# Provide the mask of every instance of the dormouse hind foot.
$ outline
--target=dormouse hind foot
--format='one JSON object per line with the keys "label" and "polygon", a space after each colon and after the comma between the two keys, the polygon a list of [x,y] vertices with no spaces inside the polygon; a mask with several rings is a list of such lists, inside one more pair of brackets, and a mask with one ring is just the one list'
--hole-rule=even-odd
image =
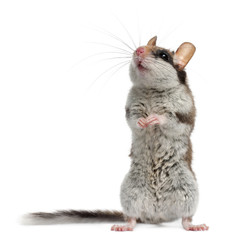
{"label": "dormouse hind foot", "polygon": [[184,229],[188,231],[206,231],[210,228],[207,226],[205,225],[207,224],[193,225],[192,223],[192,219],[190,218],[182,218],[182,224]]}
{"label": "dormouse hind foot", "polygon": [[114,225],[111,227],[111,231],[133,231],[134,228],[136,224],[136,219],[134,218],[129,218],[127,224],[125,225]]}

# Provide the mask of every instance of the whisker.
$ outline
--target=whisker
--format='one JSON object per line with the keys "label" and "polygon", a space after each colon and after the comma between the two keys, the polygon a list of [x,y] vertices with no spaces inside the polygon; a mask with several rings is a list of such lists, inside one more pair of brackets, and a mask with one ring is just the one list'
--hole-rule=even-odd
{"label": "whisker", "polygon": [[165,69],[165,70],[170,71],[168,72],[174,76],[177,76],[170,70],[173,70],[172,67],[167,66],[160,62],[158,62],[158,66],[159,65]]}
{"label": "whisker", "polygon": [[107,80],[106,82],[105,80],[105,84],[104,82],[103,87],[106,85],[109,80],[110,79],[119,71],[128,64],[131,62],[126,62],[119,67],[117,68],[119,69],[117,69],[111,74]]}
{"label": "whisker", "polygon": [[155,65],[154,63],[150,63],[155,69],[156,70],[158,71],[158,75],[159,73],[163,79],[164,78],[165,80],[166,76],[163,72],[162,72],[160,68]]}
{"label": "whisker", "polygon": [[103,72],[95,79],[94,80],[90,85],[87,90],[91,89],[91,88],[99,78],[100,78],[105,74],[113,69],[118,66],[125,63],[129,63],[130,61],[131,60],[127,60],[122,62],[121,62],[112,66]]}
{"label": "whisker", "polygon": [[132,55],[130,53],[120,52],[108,52],[106,53],[111,53],[115,54],[113,53],[121,54],[130,55],[128,56]]}
{"label": "whisker", "polygon": [[98,52],[100,53],[96,53],[91,55],[79,60],[71,66],[68,70],[68,71],[72,69],[79,64],[82,63],[87,60],[94,57],[107,54],[118,54],[125,55],[125,57],[123,58],[130,57],[131,59],[130,53],[122,52]]}
{"label": "whisker", "polygon": [[96,61],[95,62],[95,63],[99,63],[107,61],[115,60],[119,59],[117,60],[122,59],[120,60],[124,59],[125,60],[130,59],[131,61],[132,57],[112,57],[110,58],[106,58],[100,59]]}
{"label": "whisker", "polygon": [[118,47],[108,44],[100,42],[86,42],[88,43],[102,45],[110,47],[121,50],[121,51],[129,53],[129,54],[133,54],[133,53],[129,51],[122,48]]}
{"label": "whisker", "polygon": [[176,77],[176,75],[170,70],[173,70],[169,67],[160,62],[159,62],[156,64],[151,61],[149,60],[151,59],[146,59],[148,60],[147,62],[152,65],[155,69],[159,70],[159,74],[161,72],[162,74],[161,73],[162,77],[164,75],[165,78],[167,78],[167,75],[162,71],[161,70],[160,67],[168,71],[168,72],[171,76]]}
{"label": "whisker", "polygon": [[141,46],[141,35],[142,31],[141,33],[140,20],[138,16],[138,30],[139,42],[139,46]]}
{"label": "whisker", "polygon": [[[159,64],[159,67],[157,64],[156,68],[160,69],[161,68],[166,69],[164,70],[168,71],[169,76],[172,76],[173,78],[177,76],[169,70],[171,69],[169,69],[165,66],[161,64]],[[168,78],[167,74],[163,72],[163,74],[164,74],[166,78]]]}
{"label": "whisker", "polygon": [[171,72],[172,69],[170,66],[163,65],[165,64],[161,62],[157,62],[156,64],[154,63],[153,62],[151,58],[147,58],[147,59],[149,62],[150,63],[154,65],[154,66],[159,65],[161,65],[165,70],[170,71],[170,72],[170,73],[174,74]]}
{"label": "whisker", "polygon": [[98,61],[101,61],[113,60],[118,59],[130,59],[133,57],[127,57],[129,56],[125,57],[117,57],[105,58]]}
{"label": "whisker", "polygon": [[101,33],[105,34],[111,37],[120,42],[130,49],[130,50],[134,51],[135,50],[131,47],[124,41],[119,37],[112,33],[102,28],[99,28],[102,30],[96,29],[95,30],[100,32]]}
{"label": "whisker", "polygon": [[100,63],[101,62],[113,60],[120,59],[125,59],[123,60],[128,59],[130,59],[130,61],[132,57],[128,56],[120,57],[122,56],[118,56],[116,57],[112,57],[100,59],[94,62],[96,63]]}
{"label": "whisker", "polygon": [[171,69],[165,68],[167,67],[160,64],[158,65],[154,65],[155,68],[158,69],[162,72],[166,79],[167,78],[168,78],[166,73],[162,71],[161,70],[161,68],[166,69],[164,70],[168,71],[169,75],[175,77],[175,75],[170,71],[169,70]]}
{"label": "whisker", "polygon": [[137,47],[131,35],[125,26],[116,15],[116,18],[117,20],[124,29],[131,40],[135,48],[136,50],[137,48]]}

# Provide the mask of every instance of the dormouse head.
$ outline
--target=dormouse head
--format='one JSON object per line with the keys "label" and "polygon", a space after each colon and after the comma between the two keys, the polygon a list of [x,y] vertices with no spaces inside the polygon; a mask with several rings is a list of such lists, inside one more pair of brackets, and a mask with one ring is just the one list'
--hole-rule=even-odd
{"label": "dormouse head", "polygon": [[174,87],[180,84],[185,84],[186,78],[186,74],[184,70],[185,67],[193,56],[195,51],[195,47],[192,43],[186,42],[180,45],[176,52],[170,51],[166,49],[156,46],[157,37],[156,36],[149,40],[147,46],[142,46],[136,49],[136,50],[133,54],[132,60],[130,66],[130,73],[131,81],[136,85],[142,87],[146,87],[162,89],[166,89]]}

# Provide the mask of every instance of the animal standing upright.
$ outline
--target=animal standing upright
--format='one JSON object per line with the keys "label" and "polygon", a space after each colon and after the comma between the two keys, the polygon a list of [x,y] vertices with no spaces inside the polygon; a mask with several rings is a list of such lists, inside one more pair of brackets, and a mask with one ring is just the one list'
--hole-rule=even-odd
{"label": "animal standing upright", "polygon": [[195,107],[193,97],[188,84],[185,67],[195,52],[195,48],[193,44],[185,42],[175,52],[156,46],[156,37],[153,37],[146,46],[139,47],[133,54],[130,66],[130,77],[133,84],[128,96],[126,107],[126,118],[132,133],[131,166],[121,186],[121,191],[120,195],[123,212],[111,211],[58,211],[54,213],[33,213],[27,216],[35,223],[59,223],[68,220],[79,222],[94,221],[114,221],[126,219],[127,225],[113,225],[111,231],[129,231],[133,230],[137,222],[158,224],[156,223],[167,222],[182,218],[182,224],[184,229],[193,231],[208,230],[206,224],[192,225],[192,218],[196,211],[198,200],[198,188],[196,178],[191,166],[192,158],[192,149],[190,137],[195,121]]}

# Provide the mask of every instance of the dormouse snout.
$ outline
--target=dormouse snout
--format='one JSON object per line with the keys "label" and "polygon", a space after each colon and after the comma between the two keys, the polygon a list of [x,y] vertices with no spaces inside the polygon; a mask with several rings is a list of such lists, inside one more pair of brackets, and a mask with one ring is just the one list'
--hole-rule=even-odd
{"label": "dormouse snout", "polygon": [[146,46],[141,46],[136,49],[135,54],[137,58],[138,56],[139,60],[143,59],[149,55],[152,51],[153,47],[157,46],[156,45],[157,36],[156,38],[156,36],[151,39],[149,41]]}
{"label": "dormouse snout", "polygon": [[145,48],[143,47],[139,47],[136,51],[137,56],[142,56],[145,52]]}

